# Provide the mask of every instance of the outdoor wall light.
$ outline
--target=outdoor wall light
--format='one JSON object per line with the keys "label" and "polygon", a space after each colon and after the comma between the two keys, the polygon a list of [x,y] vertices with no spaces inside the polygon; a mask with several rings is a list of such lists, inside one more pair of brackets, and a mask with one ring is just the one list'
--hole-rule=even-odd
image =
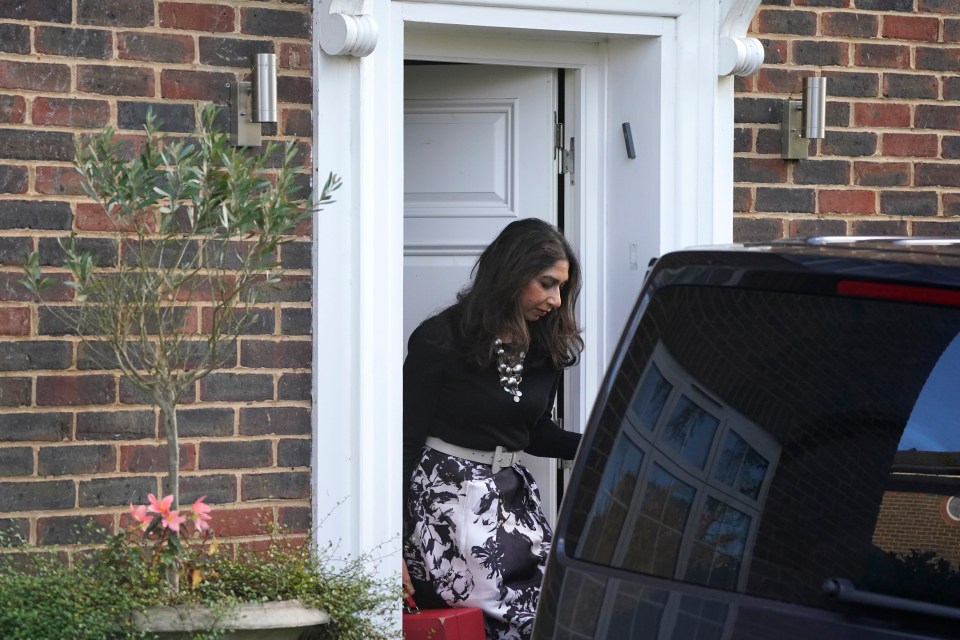
{"label": "outdoor wall light", "polygon": [[787,100],[784,104],[781,127],[782,139],[782,159],[804,159],[808,157],[808,140],[825,138],[827,78],[819,77],[806,77],[804,81],[803,100]]}
{"label": "outdoor wall light", "polygon": [[277,123],[277,90],[276,55],[272,53],[259,53],[251,56],[253,69],[252,82],[237,82],[231,84],[231,145],[236,146],[259,146],[261,142],[261,123]]}

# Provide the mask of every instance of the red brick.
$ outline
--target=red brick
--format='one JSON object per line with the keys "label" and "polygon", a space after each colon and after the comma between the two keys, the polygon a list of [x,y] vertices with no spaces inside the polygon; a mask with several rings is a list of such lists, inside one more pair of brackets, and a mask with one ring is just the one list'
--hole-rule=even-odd
{"label": "red brick", "polygon": [[942,193],[942,213],[946,216],[960,216],[960,193]]}
{"label": "red brick", "polygon": [[118,35],[118,50],[120,59],[177,63],[186,63],[193,62],[195,57],[194,41],[192,37],[179,35],[132,32],[125,32]]}
{"label": "red brick", "polygon": [[212,514],[211,525],[218,536],[248,536],[262,534],[269,530],[269,525],[273,520],[273,509],[268,507],[260,508],[236,509],[213,509]]}
{"label": "red brick", "polygon": [[[112,232],[118,230],[114,223],[115,218],[109,216],[99,204],[84,202],[76,204],[74,223],[77,231],[95,231]],[[119,228],[122,230],[131,231],[135,229],[133,223]]]}
{"label": "red brick", "polygon": [[877,202],[876,193],[872,191],[846,190],[820,190],[819,197],[818,213],[876,213]]}
{"label": "red brick", "polygon": [[48,406],[102,404],[115,401],[116,397],[116,379],[111,375],[86,375],[84,376],[38,376],[36,386],[36,401],[38,406]]}
{"label": "red brick", "polygon": [[282,109],[281,121],[282,123],[281,131],[283,135],[307,137],[312,135],[312,115],[310,110],[304,109]]}
{"label": "red brick", "polygon": [[0,307],[0,335],[15,336],[29,335],[30,331],[30,309],[23,307]]}
{"label": "red brick", "polygon": [[903,162],[854,162],[854,183],[863,186],[908,186],[911,182],[912,164]]}
{"label": "red brick", "polygon": [[6,60],[0,62],[0,88],[26,89],[32,91],[64,92],[69,91],[71,82],[70,69],[67,65],[63,64],[40,63]]}
{"label": "red brick", "polygon": [[740,183],[782,183],[786,181],[787,173],[787,165],[779,158],[764,157],[760,158],[751,158],[737,157],[734,161],[734,180]]}
{"label": "red brick", "polygon": [[226,101],[229,96],[229,84],[237,81],[234,74],[187,70],[175,70],[171,69],[161,71],[161,97],[168,99]]}
{"label": "red brick", "polygon": [[882,152],[883,156],[904,157],[936,157],[939,150],[938,136],[931,134],[893,133],[883,133],[882,138]]}
{"label": "red brick", "polygon": [[753,198],[752,189],[745,187],[734,187],[734,212],[748,212],[752,211],[753,205]]}
{"label": "red brick", "polygon": [[159,7],[159,23],[161,27],[181,30],[209,32],[231,32],[235,30],[236,17],[234,8],[228,5],[216,4],[198,4],[182,2],[160,2]]}
{"label": "red brick", "polygon": [[40,96],[33,101],[32,118],[33,124],[98,129],[105,127],[110,122],[110,107],[108,102],[101,100],[89,100],[66,98],[51,98]]}
{"label": "red brick", "polygon": [[278,76],[277,83],[278,99],[282,102],[289,102],[307,105],[311,104],[312,100],[312,80],[308,77],[304,77]]}
{"label": "red brick", "polygon": [[[167,468],[167,444],[155,445],[121,445],[120,450],[120,471],[134,473],[165,472]],[[190,443],[180,443],[179,448],[180,470],[197,470],[197,445]]]}
{"label": "red brick", "polygon": [[855,44],[854,65],[864,67],[880,67],[890,69],[903,69],[910,68],[910,47],[903,45],[865,44]]}
{"label": "red brick", "polygon": [[884,15],[883,20],[882,34],[884,38],[897,39],[927,41],[934,42],[938,40],[939,34],[939,19],[934,17],[903,16],[897,15]]}
{"label": "red brick", "polygon": [[810,75],[810,72],[796,69],[775,68],[762,68],[757,75],[757,87],[758,91],[766,93],[801,94],[803,90],[803,78]]}
{"label": "red brick", "polygon": [[854,125],[861,127],[888,127],[909,128],[911,124],[911,106],[904,104],[897,104],[889,103],[854,103]]}
{"label": "red brick", "polygon": [[154,70],[144,67],[126,67],[102,65],[77,65],[77,87],[79,91],[90,93],[128,97],[138,96],[143,97],[151,97],[155,95],[155,85]]}
{"label": "red brick", "polygon": [[67,166],[38,166],[36,170],[35,189],[38,193],[46,195],[85,195],[82,187],[83,181],[82,176],[75,168]]}
{"label": "red brick", "polygon": [[310,45],[298,43],[280,43],[278,54],[278,64],[281,68],[295,70],[307,70],[311,69],[312,63],[312,51]]}
{"label": "red brick", "polygon": [[26,99],[22,96],[4,95],[0,95],[0,122],[13,124],[18,123],[22,123],[25,121],[26,107]]}
{"label": "red brick", "polygon": [[821,26],[822,34],[828,36],[843,36],[867,38],[876,37],[879,32],[879,20],[876,15],[866,14],[861,11],[845,11],[841,12],[828,12],[821,15]]}

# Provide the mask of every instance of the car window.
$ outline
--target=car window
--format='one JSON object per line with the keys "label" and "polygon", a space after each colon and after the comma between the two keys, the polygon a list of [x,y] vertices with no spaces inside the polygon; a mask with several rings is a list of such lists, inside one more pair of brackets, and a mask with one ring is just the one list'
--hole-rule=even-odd
{"label": "car window", "polygon": [[820,605],[825,578],[843,578],[872,591],[960,606],[960,313],[959,309],[853,297],[820,296],[716,287],[675,286],[661,289],[652,297],[622,359],[605,406],[598,412],[580,485],[575,488],[566,544],[574,556],[592,563],[803,604]]}

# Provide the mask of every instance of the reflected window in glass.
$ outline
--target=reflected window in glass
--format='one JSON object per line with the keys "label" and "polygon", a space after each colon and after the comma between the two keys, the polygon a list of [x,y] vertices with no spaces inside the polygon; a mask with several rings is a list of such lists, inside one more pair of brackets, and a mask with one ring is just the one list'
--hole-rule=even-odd
{"label": "reflected window in glass", "polygon": [[704,469],[717,427],[720,421],[694,402],[684,394],[680,398],[672,412],[665,428],[664,437],[665,442],[675,449],[687,460],[699,469]]}

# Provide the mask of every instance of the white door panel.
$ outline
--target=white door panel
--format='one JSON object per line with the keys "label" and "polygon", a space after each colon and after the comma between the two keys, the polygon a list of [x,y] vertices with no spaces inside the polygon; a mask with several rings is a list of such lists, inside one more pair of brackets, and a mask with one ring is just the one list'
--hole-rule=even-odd
{"label": "white door panel", "polygon": [[[507,224],[519,218],[536,217],[557,223],[556,180],[554,153],[554,114],[556,107],[556,71],[552,69],[505,66],[448,64],[405,66],[404,135],[404,341],[424,318],[453,302],[457,291],[469,281],[470,271],[481,251]],[[525,456],[524,463],[538,480],[548,518],[555,520],[555,461]]]}

